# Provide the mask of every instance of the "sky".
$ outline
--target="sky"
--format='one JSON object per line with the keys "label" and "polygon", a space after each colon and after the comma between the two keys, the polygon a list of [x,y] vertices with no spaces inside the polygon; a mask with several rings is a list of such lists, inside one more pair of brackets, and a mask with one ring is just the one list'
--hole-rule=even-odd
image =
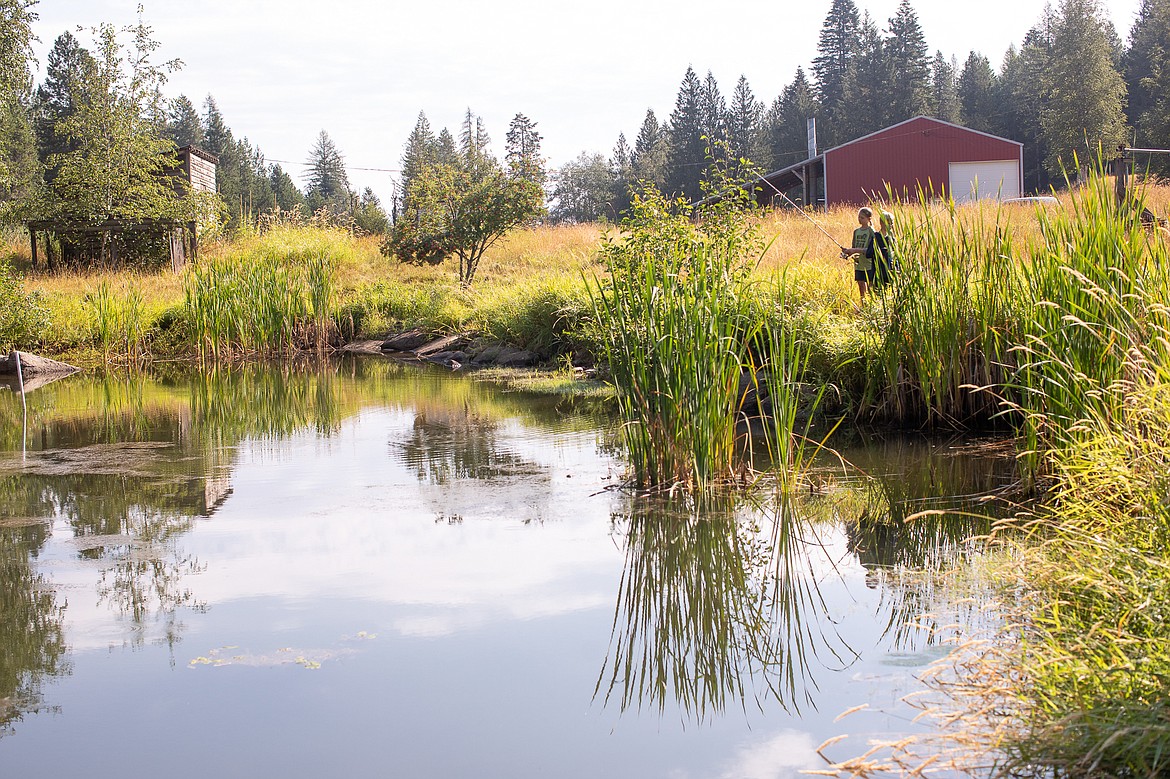
{"label": "sky", "polygon": [[[810,72],[820,29],[832,0],[792,2],[657,0],[596,0],[570,3],[545,0],[203,0],[39,0],[35,28],[41,72],[54,39],[67,29],[88,46],[91,28],[100,23],[134,24],[141,1],[144,21],[153,29],[160,59],[181,59],[184,67],[171,75],[165,90],[169,97],[186,94],[199,108],[210,93],[234,134],[245,137],[302,183],[303,165],[320,131],[325,130],[346,159],[351,184],[360,190],[369,185],[385,203],[390,197],[406,140],[422,110],[436,132],[446,126],[455,135],[468,108],[484,119],[496,156],[501,156],[509,121],[520,112],[536,123],[550,170],[586,152],[610,155],[620,132],[632,142],[649,107],[661,121],[668,117],[688,65],[702,77],[712,71],[726,97],[744,74],[757,99],[769,105],[801,67]],[[986,0],[966,5],[947,0],[912,0],[929,47],[962,64],[972,50],[986,55],[997,69],[1008,46],[1017,45],[1041,15],[1047,0]],[[1141,0],[1109,0],[1103,7],[1125,41]],[[899,0],[854,0],[884,31]]]}

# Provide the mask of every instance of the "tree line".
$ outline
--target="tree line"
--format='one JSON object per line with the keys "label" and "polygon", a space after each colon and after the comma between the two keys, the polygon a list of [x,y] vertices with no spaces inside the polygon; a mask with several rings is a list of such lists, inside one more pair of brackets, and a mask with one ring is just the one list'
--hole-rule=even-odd
{"label": "tree line", "polygon": [[[303,192],[280,164],[268,162],[261,148],[234,134],[211,94],[203,102],[201,113],[185,94],[169,100],[162,95],[168,76],[182,66],[179,60],[159,61],[152,30],[141,21],[121,29],[105,23],[91,29],[92,43],[87,47],[67,30],[57,38],[47,56],[44,79],[37,85],[32,79],[34,0],[0,0],[0,217],[9,223],[37,219],[62,220],[74,223],[99,222],[106,219],[155,219],[223,222],[230,231],[255,226],[262,213],[302,209],[351,224],[374,234],[386,231],[389,220],[376,195],[368,188],[358,195],[347,180],[344,157],[323,129],[307,158]],[[216,181],[219,198],[199,195],[176,199],[173,179],[166,174],[175,166],[177,148],[193,145],[217,156]]]}
{"label": "tree line", "polygon": [[[89,49],[66,31],[52,45],[42,83],[32,83],[34,0],[0,0],[0,205],[7,220],[58,215],[124,217],[150,210],[163,217],[175,208],[156,175],[176,146],[196,145],[218,156],[217,183],[229,229],[247,227],[272,209],[324,211],[376,233],[387,231],[394,212],[419,217],[417,205],[436,192],[411,191],[444,179],[452,186],[452,172],[537,183],[547,194],[548,220],[567,223],[617,217],[629,206],[631,189],[648,183],[673,196],[695,200],[714,163],[736,170],[775,170],[806,158],[806,120],[815,118],[822,150],[922,113],[1024,143],[1025,189],[1039,192],[1060,181],[1075,152],[1083,162],[1101,148],[1108,154],[1119,145],[1170,148],[1170,0],[1144,0],[1124,44],[1097,0],[1064,0],[1046,9],[1018,46],[1010,47],[996,69],[981,52],[971,51],[962,65],[928,45],[910,0],[903,0],[883,27],[851,0],[834,0],[820,28],[816,55],[769,104],[757,97],[743,75],[726,97],[714,75],[687,68],[668,118],[648,109],[632,141],[621,133],[610,155],[585,153],[546,174],[536,124],[520,113],[509,128],[503,163],[491,157],[486,129],[470,111],[458,139],[445,129],[434,134],[422,113],[404,147],[401,187],[386,210],[370,188],[358,194],[348,180],[344,157],[323,129],[308,154],[304,189],[246,137],[236,137],[210,94],[199,109],[184,95],[166,101],[161,90],[179,61],[156,61],[158,45],[144,23],[118,30],[106,24],[94,29]],[[1170,158],[1151,157],[1152,172],[1170,174]]]}
{"label": "tree line", "polygon": [[[922,114],[1024,143],[1024,188],[1039,192],[1061,183],[1075,156],[1082,164],[1125,143],[1140,148],[1170,148],[1170,0],[1143,0],[1125,45],[1097,0],[1061,0],[1056,7],[1048,6],[1018,46],[1010,46],[996,70],[986,55],[972,50],[962,65],[938,49],[932,54],[910,0],[903,0],[883,28],[851,0],[833,0],[819,32],[817,51],[810,68],[798,67],[791,81],[769,105],[757,98],[743,75],[726,98],[712,72],[701,78],[692,66],[685,73],[670,116],[661,120],[648,109],[632,144],[621,133],[610,156],[586,152],[552,172],[550,218],[570,223],[615,217],[628,207],[631,187],[649,183],[670,195],[695,200],[712,164],[730,165],[733,172],[747,159],[757,170],[776,170],[807,158],[807,119],[815,118],[820,151]],[[1141,162],[1158,175],[1170,175],[1170,157],[1157,156]]]}

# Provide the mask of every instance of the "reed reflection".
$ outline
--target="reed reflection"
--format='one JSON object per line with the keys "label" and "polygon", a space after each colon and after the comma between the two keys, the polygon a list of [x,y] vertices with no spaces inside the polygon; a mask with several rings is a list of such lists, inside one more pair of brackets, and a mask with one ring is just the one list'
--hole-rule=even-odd
{"label": "reed reflection", "polygon": [[835,630],[812,568],[821,547],[815,524],[802,520],[790,498],[776,498],[767,503],[722,495],[697,507],[680,502],[645,503],[629,514],[613,516],[614,530],[625,538],[626,562],[620,585],[609,650],[595,692],[607,701],[616,700],[621,710],[651,706],[662,712],[674,701],[685,715],[700,721],[733,705],[762,704],[766,697],[793,711],[813,703],[816,667],[840,667],[856,657]]}

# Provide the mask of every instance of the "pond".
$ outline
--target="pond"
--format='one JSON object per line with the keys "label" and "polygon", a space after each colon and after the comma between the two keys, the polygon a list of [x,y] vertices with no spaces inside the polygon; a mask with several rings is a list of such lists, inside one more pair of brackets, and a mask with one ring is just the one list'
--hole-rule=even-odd
{"label": "pond", "polygon": [[[786,777],[827,766],[815,749],[831,736],[848,735],[825,752],[836,760],[864,752],[866,741],[924,728],[900,697],[919,689],[915,675],[948,650],[942,638],[914,619],[924,610],[975,631],[994,618],[980,610],[984,587],[972,566],[986,521],[963,516],[898,521],[921,508],[955,508],[1011,478],[1003,459],[946,442],[902,439],[851,445],[826,460],[799,501],[762,494],[693,508],[680,500],[638,498],[624,491],[613,418],[587,404],[507,392],[486,381],[360,356],[313,367],[257,367],[105,377],[80,374],[21,396],[0,390],[0,776],[119,778],[155,768],[170,777],[477,776],[522,777]],[[932,576],[956,565],[971,576]],[[868,708],[835,722],[844,710],[863,704]]]}

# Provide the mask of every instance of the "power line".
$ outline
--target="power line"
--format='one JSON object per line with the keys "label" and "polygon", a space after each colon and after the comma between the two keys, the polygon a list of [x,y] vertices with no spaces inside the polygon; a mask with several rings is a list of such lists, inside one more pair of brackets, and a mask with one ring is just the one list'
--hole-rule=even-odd
{"label": "power line", "polygon": [[[347,170],[370,171],[375,172],[402,173],[402,169],[390,169],[366,167],[359,167],[346,165]],[[265,158],[267,162],[272,162],[289,165],[298,165],[304,167],[310,167],[312,163],[304,162],[299,162],[275,159],[271,158]]]}

